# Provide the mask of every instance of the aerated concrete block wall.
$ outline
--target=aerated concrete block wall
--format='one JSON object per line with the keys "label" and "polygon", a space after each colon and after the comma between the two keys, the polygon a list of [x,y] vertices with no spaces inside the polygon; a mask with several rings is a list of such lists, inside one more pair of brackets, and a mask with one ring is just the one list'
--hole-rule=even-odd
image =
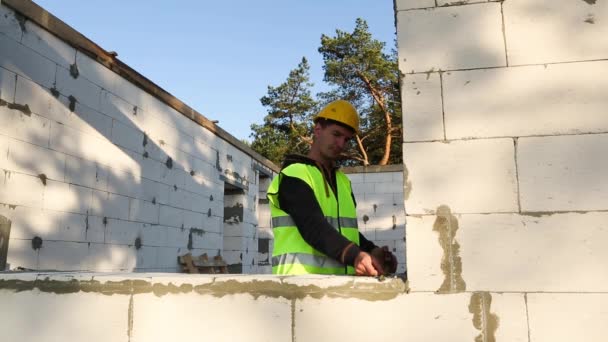
{"label": "aerated concrete block wall", "polygon": [[[177,256],[185,253],[232,256],[236,251],[255,256],[257,250],[246,250],[257,243],[251,241],[258,214],[256,200],[260,170],[272,173],[271,169],[222,137],[196,122],[149,92],[164,92],[152,84],[147,91],[107,68],[81,46],[97,46],[29,1],[4,1],[0,7],[0,192],[0,215],[11,222],[7,256],[7,268],[114,271],[178,271]],[[228,220],[246,225],[242,234],[224,231]],[[226,189],[236,189],[243,195],[224,197]],[[236,218],[224,214],[236,207],[241,208]],[[36,24],[32,17],[42,20],[43,27]],[[242,267],[243,272],[254,271],[249,267]],[[56,30],[53,35],[47,27]]]}
{"label": "aerated concrete block wall", "polygon": [[390,251],[397,257],[398,263],[397,273],[402,274],[406,272],[405,229],[405,211],[403,203],[403,165],[389,165],[387,166],[351,167],[343,169],[350,179],[357,206],[358,225],[361,232],[366,238],[379,246],[388,246]]}
{"label": "aerated concrete block wall", "polygon": [[[71,273],[48,274],[23,273],[19,274],[0,274],[0,320],[2,328],[2,342],[35,341],[147,342],[164,341],[302,341],[368,341],[378,339],[382,341],[400,340],[404,330],[403,320],[408,320],[415,330],[406,330],[405,334],[413,337],[426,336],[435,341],[448,340],[455,341],[473,339],[474,328],[459,334],[453,334],[447,329],[433,329],[429,323],[435,321],[429,311],[418,311],[423,303],[423,295],[406,295],[407,285],[399,278],[382,280],[365,277],[329,276],[279,276],[154,274],[101,274]],[[445,313],[448,318],[469,319],[464,296],[453,297],[453,301],[462,302],[461,310]],[[437,302],[424,302],[426,308],[434,308]]]}
{"label": "aerated concrete block wall", "polygon": [[459,330],[469,327],[445,315],[458,307],[456,298],[477,296],[474,307],[482,307],[484,314],[472,321],[481,331],[484,341],[605,341],[604,324],[608,318],[604,308],[608,303],[608,175],[608,39],[608,2],[592,0],[524,0],[482,1],[396,0],[399,67],[404,74],[402,85],[404,128],[405,197],[408,275],[412,293],[436,293],[431,300],[442,304],[435,307],[437,319],[433,324],[439,329],[448,324]]}

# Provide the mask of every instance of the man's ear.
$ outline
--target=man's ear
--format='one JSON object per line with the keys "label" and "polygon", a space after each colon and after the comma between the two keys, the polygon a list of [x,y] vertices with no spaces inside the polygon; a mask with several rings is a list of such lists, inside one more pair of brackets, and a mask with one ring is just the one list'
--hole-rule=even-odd
{"label": "man's ear", "polygon": [[322,128],[320,124],[320,122],[319,124],[318,122],[314,124],[313,131],[314,136],[316,136],[320,134],[320,131]]}

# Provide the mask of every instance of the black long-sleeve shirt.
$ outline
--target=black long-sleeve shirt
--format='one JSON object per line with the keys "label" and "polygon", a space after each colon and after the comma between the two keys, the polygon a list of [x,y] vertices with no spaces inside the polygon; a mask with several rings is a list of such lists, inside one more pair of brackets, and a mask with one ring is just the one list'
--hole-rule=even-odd
{"label": "black long-sleeve shirt", "polygon": [[[328,256],[340,262],[343,251],[351,242],[330,224],[326,220],[310,186],[300,179],[283,175],[279,186],[278,197],[281,208],[291,216],[304,240],[314,248]],[[359,246],[351,246],[344,256],[344,264],[352,266],[356,257],[361,250],[369,252],[377,246],[359,233]],[[295,162],[316,165],[313,160],[302,156],[290,156],[283,167]],[[332,189],[336,193],[336,181],[335,170],[331,170],[331,175],[325,175]]]}

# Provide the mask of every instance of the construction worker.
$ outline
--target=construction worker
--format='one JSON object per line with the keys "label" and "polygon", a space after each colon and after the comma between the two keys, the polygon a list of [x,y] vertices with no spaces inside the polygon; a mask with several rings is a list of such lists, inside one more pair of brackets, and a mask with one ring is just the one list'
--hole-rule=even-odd
{"label": "construction worker", "polygon": [[338,100],[328,104],[314,117],[314,140],[307,156],[287,154],[280,173],[273,180],[268,189],[274,236],[274,246],[272,258],[272,266],[273,274],[343,274],[375,276],[396,272],[396,258],[386,247],[380,248],[368,240],[358,231],[357,224],[356,203],[352,192],[350,180],[336,167],[335,162],[359,129],[359,117],[355,108],[348,101]]}

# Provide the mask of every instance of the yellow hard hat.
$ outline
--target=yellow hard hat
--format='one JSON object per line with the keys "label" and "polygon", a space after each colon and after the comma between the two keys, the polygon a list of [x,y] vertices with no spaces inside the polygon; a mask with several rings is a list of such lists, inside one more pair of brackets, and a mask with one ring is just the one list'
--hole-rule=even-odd
{"label": "yellow hard hat", "polygon": [[343,100],[337,100],[330,103],[323,108],[314,118],[314,122],[321,118],[332,120],[343,124],[353,129],[357,134],[359,131],[359,116],[355,108],[352,104],[347,101]]}

